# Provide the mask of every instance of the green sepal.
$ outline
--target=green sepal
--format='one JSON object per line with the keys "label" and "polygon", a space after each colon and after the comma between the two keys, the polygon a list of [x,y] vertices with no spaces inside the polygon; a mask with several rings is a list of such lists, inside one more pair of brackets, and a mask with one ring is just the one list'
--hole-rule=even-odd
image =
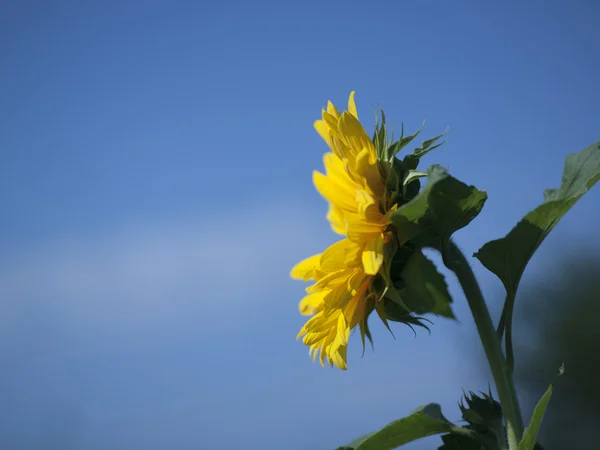
{"label": "green sepal", "polygon": [[427,172],[410,171],[405,168],[401,160],[394,158],[391,162],[380,162],[380,166],[384,166],[383,172],[386,180],[386,190],[390,195],[385,209],[389,211],[394,205],[399,206],[406,204],[413,199],[419,193],[421,185],[420,178],[427,176]]}
{"label": "green sepal", "polygon": [[375,310],[377,313],[380,319],[384,324],[387,329],[394,338],[395,338],[393,332],[390,327],[387,314],[385,310],[385,304],[383,300],[378,300],[375,304]]}
{"label": "green sepal", "polygon": [[431,139],[424,141],[421,146],[415,149],[412,154],[407,155],[403,160],[404,163],[408,170],[412,170],[416,169],[422,157],[431,151],[439,147],[444,144],[446,140],[443,141],[434,145],[436,142],[446,134],[447,130],[445,132]]}
{"label": "green sepal", "polygon": [[391,163],[379,161],[380,170],[383,174],[383,178],[385,179],[385,187],[388,197],[384,210],[390,210],[393,205],[403,203],[404,201],[402,194],[401,183],[404,172],[403,168],[395,165],[396,160]]}
{"label": "green sepal", "polygon": [[[491,393],[486,393],[480,392],[481,396],[479,396],[472,392],[469,392],[469,394],[465,394],[459,406],[465,420],[471,425],[476,427],[482,425],[487,427],[491,425],[495,426],[498,423],[502,423],[502,409],[500,403],[494,399]],[[474,418],[478,418],[475,420],[471,420]]]}
{"label": "green sepal", "polygon": [[468,436],[460,434],[446,434],[441,436],[443,444],[442,446],[438,447],[438,450],[491,450],[483,444],[477,440]]}
{"label": "green sepal", "polygon": [[405,177],[403,181],[403,186],[407,186],[408,184],[416,179],[428,176],[427,172],[425,172],[414,170],[410,169],[412,170],[408,170],[408,172]]}
{"label": "green sepal", "polygon": [[468,424],[466,428],[473,430],[480,441],[488,442],[488,447],[498,448],[500,442],[505,442],[505,432],[503,422],[502,408],[499,402],[494,399],[491,393],[480,392],[480,396],[470,391],[469,394],[465,394],[459,405],[463,418]]}
{"label": "green sepal", "polygon": [[381,119],[380,123],[379,118],[375,112],[375,128],[374,133],[372,137],[372,141],[375,147],[377,159],[381,161],[387,161],[390,159],[386,157],[389,145],[389,141],[387,132],[385,115],[383,110],[380,106]]}
{"label": "green sepal", "polygon": [[[422,269],[420,266],[427,263],[421,260],[425,257],[409,243],[399,248],[397,242],[394,238],[385,248],[385,254],[383,266],[378,277],[373,282],[373,291],[377,293],[378,303],[382,304],[381,311],[387,320],[404,323],[412,328],[412,325],[430,329],[422,323],[423,318],[415,317],[414,313],[421,314],[429,312],[446,316],[447,312],[443,305],[443,296],[437,291],[442,291],[445,284],[442,276],[438,272],[438,278],[434,277],[432,272],[428,271],[426,276],[433,277],[424,289],[417,283],[424,282],[422,273],[412,274]],[[408,283],[404,280],[413,277]],[[417,253],[422,255],[414,259]],[[427,297],[421,299],[422,295]]]}
{"label": "green sepal", "polygon": [[402,323],[410,327],[415,332],[413,326],[423,328],[430,332],[430,330],[428,326],[424,324],[425,321],[430,322],[430,321],[424,318],[415,316],[411,313],[407,313],[403,308],[396,303],[387,299],[383,299],[383,311],[387,320],[394,322]]}
{"label": "green sepal", "polygon": [[411,311],[404,301],[401,295],[398,291],[392,278],[392,273],[399,273],[406,264],[414,250],[409,246],[398,247],[398,243],[396,239],[392,239],[384,248],[384,253],[383,266],[380,272],[380,276],[383,280],[385,284],[380,296],[377,301],[381,301],[383,298],[387,298],[398,304],[406,313],[410,313]]}
{"label": "green sepal", "polygon": [[404,137],[404,125],[402,122],[401,129],[401,135],[399,140],[389,146],[384,156],[388,161],[392,160],[401,150],[419,135],[425,124],[424,120],[421,126],[414,134]]}
{"label": "green sepal", "polygon": [[362,355],[363,357],[365,352],[366,346],[366,340],[367,338],[372,348],[374,347],[372,336],[368,323],[369,316],[375,307],[375,301],[372,297],[366,301],[368,302],[365,307],[365,314],[363,320],[359,324],[359,329],[361,337],[362,345]]}

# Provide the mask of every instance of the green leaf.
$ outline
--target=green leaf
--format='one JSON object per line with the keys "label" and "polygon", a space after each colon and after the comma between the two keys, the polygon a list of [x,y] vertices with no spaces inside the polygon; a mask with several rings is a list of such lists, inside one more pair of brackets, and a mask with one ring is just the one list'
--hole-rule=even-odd
{"label": "green leaf", "polygon": [[528,262],[541,243],[558,222],[583,194],[589,190],[600,178],[600,141],[577,153],[569,155],[566,159],[561,188],[545,191],[545,202],[530,212],[510,231],[506,237],[486,243],[475,255],[485,267],[498,276],[509,293],[516,291],[521,277]]}
{"label": "green leaf", "polygon": [[445,248],[450,238],[453,233],[469,224],[481,211],[487,199],[487,193],[484,191],[479,191],[474,186],[469,186],[450,176],[435,185],[429,196],[429,203],[437,219],[437,223],[436,227],[441,239],[442,248]]}
{"label": "green leaf", "polygon": [[[504,306],[503,317],[501,323],[506,326],[506,337],[507,357],[510,366],[512,361],[511,323],[515,297],[521,278],[530,259],[546,237],[558,222],[569,210],[600,178],[600,141],[577,153],[571,154],[566,158],[561,187],[557,189],[546,190],[544,202],[525,216],[504,238],[491,241],[485,244],[475,255],[485,267],[497,276],[502,282],[507,292],[507,298]],[[501,324],[499,332],[503,331]]]}
{"label": "green leaf", "polygon": [[391,450],[418,439],[432,435],[450,432],[455,426],[443,416],[439,404],[431,403],[417,409],[407,417],[392,422],[385,427],[378,431],[361,437],[349,444],[348,447],[357,450]]}
{"label": "green leaf", "polygon": [[418,314],[431,313],[450,318],[455,318],[450,306],[452,299],[443,275],[439,273],[434,263],[427,258],[421,251],[416,251],[410,258],[404,267],[401,276],[405,286],[400,290],[400,294],[405,303],[411,311]]}
{"label": "green leaf", "polygon": [[552,394],[554,385],[556,383],[556,379],[564,373],[564,366],[561,366],[558,374],[554,381],[547,390],[537,404],[533,412],[532,418],[530,423],[525,430],[521,441],[518,446],[518,450],[535,450],[536,438],[544,415]]}
{"label": "green leaf", "polygon": [[415,198],[400,207],[389,216],[398,230],[399,239],[411,240],[422,235],[423,244],[444,249],[453,233],[467,225],[478,215],[487,199],[487,194],[463,183],[455,178],[449,175],[445,169],[437,165],[433,165],[428,168],[428,182]]}
{"label": "green leaf", "polygon": [[347,448],[354,449],[356,448],[367,439],[376,433],[374,432],[370,433],[368,433],[359,437],[355,439],[347,445]]}

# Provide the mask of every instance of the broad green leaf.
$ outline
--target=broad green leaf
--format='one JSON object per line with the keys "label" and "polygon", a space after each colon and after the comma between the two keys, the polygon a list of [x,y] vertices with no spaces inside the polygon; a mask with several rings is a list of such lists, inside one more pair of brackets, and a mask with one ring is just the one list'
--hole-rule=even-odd
{"label": "broad green leaf", "polygon": [[557,189],[550,189],[545,192],[545,202],[530,212],[503,238],[486,243],[475,255],[486,268],[498,276],[504,285],[508,293],[515,293],[525,268],[533,254],[557,223],[576,202],[586,192],[600,179],[600,141],[577,153],[569,155],[566,159],[561,187]]}
{"label": "broad green leaf", "polygon": [[445,248],[450,238],[453,233],[469,224],[481,211],[487,199],[487,193],[484,191],[479,191],[474,186],[469,186],[454,178],[449,176],[434,186],[429,195],[429,204],[435,215],[437,222],[436,227],[441,239],[442,248]]}
{"label": "broad green leaf", "polygon": [[398,231],[398,235],[401,240],[411,240],[421,235],[425,244],[443,248],[455,231],[464,227],[479,214],[487,198],[487,194],[463,183],[448,174],[446,170],[439,166],[433,165],[428,168],[428,182],[415,198],[398,208],[390,217]]}
{"label": "broad green leaf", "polygon": [[[556,378],[547,390],[537,404],[533,412],[532,418],[530,423],[525,430],[521,441],[518,446],[518,450],[536,450],[536,438],[544,415],[552,394],[554,385],[556,382]],[[564,373],[564,367],[561,366],[557,377]]]}
{"label": "broad green leaf", "polygon": [[[507,357],[510,366],[512,359],[511,324],[515,297],[521,278],[530,259],[546,237],[558,222],[581,197],[600,179],[600,141],[577,153],[570,154],[566,159],[560,188],[547,190],[544,195],[545,199],[542,204],[527,214],[504,238],[491,241],[485,244],[475,255],[485,267],[499,277],[507,292],[507,299],[504,307],[502,324],[506,324],[506,337]],[[499,332],[503,331],[501,326]]]}
{"label": "broad green leaf", "polygon": [[371,433],[368,433],[359,437],[355,439],[347,445],[347,447],[352,449],[356,448],[361,444],[367,439],[376,433],[373,433],[375,432]]}
{"label": "broad green leaf", "polygon": [[434,263],[427,258],[421,251],[416,251],[409,259],[401,272],[401,276],[405,286],[400,290],[400,294],[405,304],[409,307],[411,311],[417,314],[432,313],[450,318],[454,318],[450,305],[453,302],[443,275],[439,273]]}
{"label": "broad green leaf", "polygon": [[[347,445],[355,450],[391,450],[418,439],[432,435],[450,432],[453,428],[453,424],[448,421],[442,414],[440,406],[434,403],[430,403],[417,409],[410,415],[404,418],[392,422],[385,427],[378,431],[369,435],[355,447],[351,444]],[[362,439],[366,436],[364,436],[358,439]]]}

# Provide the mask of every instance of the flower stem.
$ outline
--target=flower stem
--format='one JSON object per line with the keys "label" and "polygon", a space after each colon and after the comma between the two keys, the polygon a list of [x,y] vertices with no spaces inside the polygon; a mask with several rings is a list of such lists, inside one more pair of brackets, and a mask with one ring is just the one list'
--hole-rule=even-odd
{"label": "flower stem", "polygon": [[501,404],[506,426],[507,437],[510,450],[516,450],[523,433],[523,422],[511,374],[502,351],[501,344],[493,324],[479,285],[469,264],[462,252],[451,240],[446,252],[442,252],[445,265],[455,273],[467,299],[470,308],[492,372]]}

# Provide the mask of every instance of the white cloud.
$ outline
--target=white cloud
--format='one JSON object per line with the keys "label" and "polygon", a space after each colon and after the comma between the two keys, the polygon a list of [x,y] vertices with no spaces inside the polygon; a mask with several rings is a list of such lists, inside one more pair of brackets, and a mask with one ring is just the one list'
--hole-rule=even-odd
{"label": "white cloud", "polygon": [[257,207],[227,215],[215,214],[195,220],[132,225],[106,232],[102,235],[84,235],[50,239],[44,247],[35,249],[27,254],[5,258],[0,268],[0,314],[5,324],[17,326],[20,317],[32,308],[41,307],[78,326],[122,327],[156,325],[178,320],[185,315],[192,315],[204,327],[208,326],[215,314],[224,313],[232,320],[251,313],[259,301],[272,301],[277,295],[259,295],[267,284],[285,280],[293,261],[318,249],[319,241],[333,240],[319,211],[309,212],[285,209],[273,210]]}

